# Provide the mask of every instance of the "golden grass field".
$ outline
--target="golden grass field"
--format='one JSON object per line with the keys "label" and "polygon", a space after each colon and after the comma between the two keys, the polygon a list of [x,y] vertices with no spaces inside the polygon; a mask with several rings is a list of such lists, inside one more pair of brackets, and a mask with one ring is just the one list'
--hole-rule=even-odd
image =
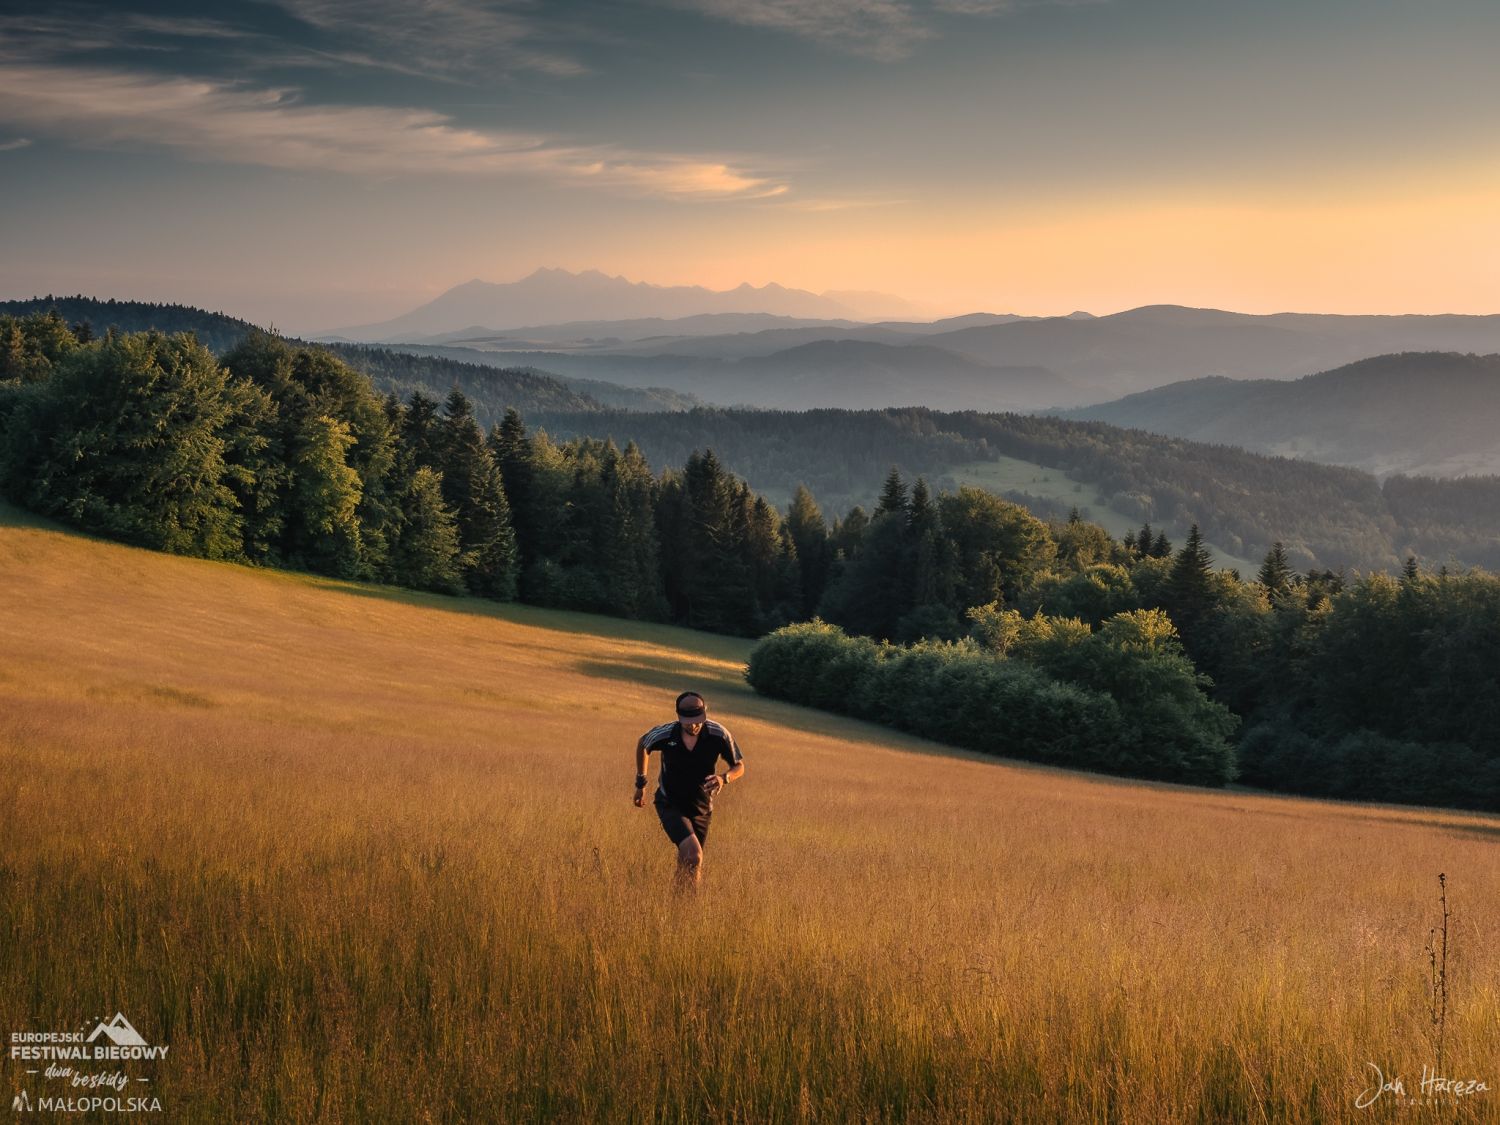
{"label": "golden grass field", "polygon": [[[0,528],[0,1032],[68,1027],[122,1010],[149,1041],[171,1045],[151,1084],[169,1121],[1137,1122],[1500,1121],[1500,818],[1130,783],[966,755],[863,724],[755,697],[741,680],[748,643],[663,627],[409,593],[148,553],[69,534],[5,510]],[[701,689],[744,748],[748,773],[719,801],[697,900],[670,894],[674,855],[651,811],[631,805],[634,742],[687,686]],[[1439,918],[1437,873],[1446,872],[1451,910],[1445,1073],[1491,1087],[1458,1101],[1355,1107],[1375,1064],[1415,1096],[1424,1064],[1435,1068],[1424,943]],[[7,1057],[4,1097],[35,1082]]]}

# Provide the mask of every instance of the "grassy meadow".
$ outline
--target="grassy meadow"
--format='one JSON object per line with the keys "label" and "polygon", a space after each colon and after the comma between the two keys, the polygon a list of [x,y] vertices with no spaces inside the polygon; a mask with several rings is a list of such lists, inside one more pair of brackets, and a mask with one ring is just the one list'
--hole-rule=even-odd
{"label": "grassy meadow", "polygon": [[[1116,781],[952,752],[894,732],[755,697],[741,679],[749,643],[664,627],[404,592],[155,554],[91,540],[4,510],[0,531],[0,1032],[64,1027],[122,1010],[150,1042],[171,1044],[151,1084],[171,1121],[1133,1122],[1500,1121],[1500,818]],[[688,686],[702,691],[745,750],[747,774],[719,800],[697,899],[672,896],[673,853],[651,810],[632,807],[633,743]],[[1439,914],[1438,872],[1446,873],[1451,916],[1442,1074],[1485,1081],[1491,1090],[1455,1101],[1355,1106],[1376,1065],[1412,1094],[1436,1058],[1426,943]],[[22,1063],[6,1058],[4,1097],[28,1085]]]}

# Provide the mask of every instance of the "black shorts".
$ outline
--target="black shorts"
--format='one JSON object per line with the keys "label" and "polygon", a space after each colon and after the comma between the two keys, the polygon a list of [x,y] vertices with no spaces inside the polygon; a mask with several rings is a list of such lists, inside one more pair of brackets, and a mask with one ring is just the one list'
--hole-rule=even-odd
{"label": "black shorts", "polygon": [[705,845],[711,817],[711,811],[695,808],[683,809],[670,803],[659,796],[653,802],[664,830],[674,845],[679,845],[691,835],[696,835],[700,845]]}

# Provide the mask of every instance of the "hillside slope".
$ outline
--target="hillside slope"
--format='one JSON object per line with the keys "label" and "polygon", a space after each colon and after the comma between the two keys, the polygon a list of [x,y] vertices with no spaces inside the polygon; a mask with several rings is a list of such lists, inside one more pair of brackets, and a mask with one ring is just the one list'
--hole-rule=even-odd
{"label": "hillside slope", "polygon": [[1372,356],[1396,352],[1439,350],[1489,352],[1500,350],[1500,316],[1347,316],[1312,314],[1255,315],[1173,306],[1149,306],[1087,320],[1059,318],[975,327],[929,336],[926,342],[970,357],[981,363],[1038,365],[1099,388],[1101,400],[1180,381],[1218,375],[1240,378],[1295,378]]}
{"label": "hillside slope", "polygon": [[1064,417],[1094,420],[1202,441],[1233,444],[1257,451],[1357,467],[1383,475],[1395,472],[1443,477],[1500,472],[1500,356],[1431,352],[1382,355],[1293,381],[1205,379],[1173,384],[1111,402],[1064,412]]}
{"label": "hillside slope", "polygon": [[[1442,870],[1456,922],[1445,1068],[1456,1075],[1486,1076],[1500,1049],[1487,982],[1500,975],[1500,874],[1492,860],[1500,819],[1126,783],[938,751],[920,740],[750,695],[740,676],[745,643],[662,627],[436,597],[156,554],[91,540],[0,511],[0,801],[0,933],[0,1025],[18,1030],[75,1026],[107,1003],[172,1054],[150,1076],[170,1120],[891,1119],[1178,1122],[1259,1118],[1295,1122],[1352,1118],[1370,1051],[1410,1075],[1426,1056],[1426,939]],[[687,684],[702,691],[742,744],[749,772],[718,802],[699,901],[669,898],[670,851],[651,812],[630,805],[631,744]],[[1483,1121],[1494,1104],[1472,1097],[1444,1119]],[[680,1043],[695,1065],[677,1066],[661,1045]]]}

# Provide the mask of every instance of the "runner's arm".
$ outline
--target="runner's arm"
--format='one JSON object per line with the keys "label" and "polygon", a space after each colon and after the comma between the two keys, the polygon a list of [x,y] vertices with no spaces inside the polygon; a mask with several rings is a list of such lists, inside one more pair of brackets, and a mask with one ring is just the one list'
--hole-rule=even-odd
{"label": "runner's arm", "polygon": [[730,767],[723,776],[725,784],[739,779],[745,772],[744,760],[740,750],[732,735],[725,731],[727,747],[720,755]]}

